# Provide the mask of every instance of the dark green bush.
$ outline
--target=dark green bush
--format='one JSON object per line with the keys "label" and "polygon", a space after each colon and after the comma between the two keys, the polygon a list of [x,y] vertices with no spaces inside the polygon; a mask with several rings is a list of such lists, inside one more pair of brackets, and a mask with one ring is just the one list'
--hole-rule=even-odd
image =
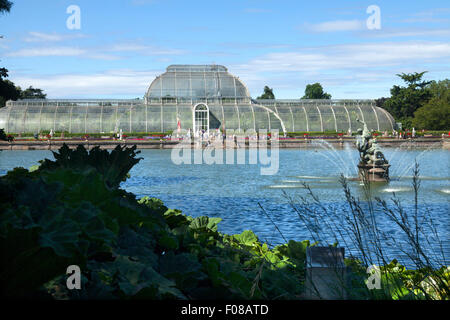
{"label": "dark green bush", "polygon": [[[199,217],[194,218],[183,215],[180,211],[166,208],[160,200],[152,198],[137,199],[134,195],[118,188],[132,166],[139,161],[134,148],[118,147],[110,153],[97,147],[88,152],[81,145],[74,151],[65,146],[53,154],[56,160],[45,160],[31,171],[18,167],[0,178],[0,288],[2,296],[17,297],[45,296],[60,299],[92,298],[205,299],[271,299],[275,298],[290,299],[298,298],[302,291],[305,252],[308,242],[291,242],[271,250],[250,231],[235,235],[224,235],[217,231],[218,218]],[[79,265],[82,271],[82,290],[68,290],[65,285],[66,269],[70,265]]]}

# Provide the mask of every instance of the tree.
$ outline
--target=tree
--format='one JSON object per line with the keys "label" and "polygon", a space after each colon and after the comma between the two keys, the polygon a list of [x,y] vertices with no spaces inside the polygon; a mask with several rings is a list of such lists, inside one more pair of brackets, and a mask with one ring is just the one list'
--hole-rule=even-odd
{"label": "tree", "polygon": [[21,91],[20,87],[14,86],[16,85],[12,82],[8,80],[4,79],[4,78],[8,77],[8,70],[4,68],[0,68],[0,107],[3,107],[8,100],[15,100],[19,99],[21,95]]}
{"label": "tree", "polygon": [[0,79],[8,77],[8,70],[5,68],[0,68]]}
{"label": "tree", "polygon": [[300,99],[331,99],[331,95],[327,93],[324,92],[323,89],[322,85],[319,83],[316,83],[312,84],[308,84],[305,89],[305,95]]}
{"label": "tree", "polygon": [[10,100],[25,99],[45,99],[47,94],[44,94],[42,89],[34,88],[31,86],[25,90],[23,92],[20,87],[15,85],[12,81],[4,79],[4,78],[8,77],[8,70],[5,68],[0,68],[0,108],[5,106],[6,101]]}
{"label": "tree", "polygon": [[438,82],[432,81],[429,87],[429,91],[432,96],[430,100],[417,110],[414,114],[413,124],[417,129],[440,130],[445,130],[450,129],[450,79],[446,79]]}
{"label": "tree", "polygon": [[377,107],[381,108],[385,108],[384,107],[385,102],[389,99],[388,98],[382,97],[378,99],[375,99],[375,103]]}
{"label": "tree", "polygon": [[5,133],[3,128],[0,128],[0,140],[2,141],[6,141],[7,139],[7,137]]}
{"label": "tree", "polygon": [[13,4],[13,3],[7,0],[0,0],[0,13],[9,12]]}
{"label": "tree", "polygon": [[390,89],[391,97],[386,100],[383,107],[394,116],[397,120],[410,121],[413,117],[415,111],[421,107],[432,97],[428,87],[431,81],[423,81],[422,78],[427,71],[419,73],[418,72],[407,74],[404,73],[400,74],[396,74],[408,85],[404,87],[395,85]]}
{"label": "tree", "polygon": [[25,90],[21,92],[21,94],[20,98],[23,99],[44,99],[46,98],[46,94],[44,94],[42,89],[34,88],[31,86]]}
{"label": "tree", "polygon": [[259,99],[275,99],[275,97],[273,93],[273,89],[268,87],[269,86],[265,86],[264,89],[264,93],[260,96],[256,98]]}
{"label": "tree", "polygon": [[[0,68],[0,107],[4,106],[6,101],[10,99],[14,99],[14,100],[18,98],[20,94],[20,88],[17,88],[12,82],[8,80],[4,80],[4,78],[8,77],[8,70],[5,68]],[[0,0],[0,13],[9,12],[13,4],[11,1],[5,0]]]}

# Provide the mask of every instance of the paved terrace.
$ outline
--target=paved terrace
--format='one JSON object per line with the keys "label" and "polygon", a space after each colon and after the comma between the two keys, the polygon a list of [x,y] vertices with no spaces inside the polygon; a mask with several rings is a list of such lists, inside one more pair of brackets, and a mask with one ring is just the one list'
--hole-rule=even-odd
{"label": "paved terrace", "polygon": [[[65,143],[72,148],[76,148],[79,144],[83,145],[88,149],[98,146],[107,149],[112,149],[119,145],[124,145],[129,146],[136,145],[138,149],[168,149],[177,147],[179,140],[155,139],[149,139],[127,138],[123,140],[103,139],[88,138],[90,139],[72,138],[63,139],[59,138],[47,139],[18,138],[11,142],[0,141],[0,150],[54,150],[58,149]],[[450,136],[447,135],[443,137],[436,136],[404,139],[378,137],[377,142],[381,147],[427,148],[429,147],[450,149]],[[323,139],[337,148],[343,147],[345,143],[349,143],[354,147],[355,137],[343,137],[339,138],[333,137],[322,137],[286,138],[280,137],[279,144],[279,148],[317,148],[314,142],[318,142]],[[249,143],[248,139],[239,141],[239,148],[248,147]],[[232,148],[236,148],[235,144],[230,142],[227,147],[226,142],[224,147]],[[267,141],[269,146],[271,141]]]}

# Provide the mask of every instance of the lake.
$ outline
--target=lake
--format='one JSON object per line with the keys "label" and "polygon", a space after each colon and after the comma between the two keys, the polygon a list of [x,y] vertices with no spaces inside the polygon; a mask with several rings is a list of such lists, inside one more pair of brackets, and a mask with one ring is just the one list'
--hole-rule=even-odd
{"label": "lake", "polygon": [[[139,156],[144,158],[130,171],[131,177],[121,185],[126,190],[135,194],[139,197],[147,196],[161,198],[167,207],[181,209],[183,213],[193,216],[205,215],[224,219],[219,225],[219,231],[232,234],[248,229],[254,231],[262,241],[274,245],[281,243],[285,240],[312,240],[307,227],[299,218],[289,203],[286,194],[296,199],[308,196],[303,182],[307,184],[315,195],[320,199],[322,204],[339,212],[348,208],[345,199],[345,195],[339,180],[341,173],[350,178],[357,176],[356,164],[358,160],[358,151],[350,146],[335,150],[326,144],[304,149],[279,149],[279,171],[273,175],[261,175],[261,164],[208,164],[174,164],[171,157],[172,150],[141,150]],[[372,197],[379,197],[390,203],[394,192],[407,212],[412,212],[414,207],[414,191],[412,185],[412,170],[416,160],[419,165],[420,175],[419,208],[420,214],[432,218],[438,234],[442,241],[442,248],[436,243],[430,244],[433,251],[441,250],[448,260],[450,253],[450,239],[449,235],[450,223],[450,151],[441,149],[411,149],[385,148],[383,152],[391,164],[390,173],[392,180],[388,183],[375,184],[372,189]],[[12,168],[20,166],[28,168],[44,158],[53,158],[51,151],[24,151],[15,150],[0,152],[0,174],[4,174]],[[377,220],[383,231],[393,236],[401,238],[401,230],[376,210]],[[355,196],[364,200],[363,188],[358,181],[349,181],[350,188]],[[401,249],[386,242],[386,249],[392,257],[406,257]],[[318,213],[318,220],[324,223],[334,223]],[[318,207],[312,203],[311,208]],[[248,149],[245,154],[248,160]]]}

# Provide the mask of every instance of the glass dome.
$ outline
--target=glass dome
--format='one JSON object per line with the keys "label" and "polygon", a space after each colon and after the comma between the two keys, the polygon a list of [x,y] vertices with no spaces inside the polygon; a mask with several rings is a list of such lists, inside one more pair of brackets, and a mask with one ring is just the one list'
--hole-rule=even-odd
{"label": "glass dome", "polygon": [[166,72],[157,77],[151,84],[145,96],[148,101],[154,98],[166,98],[170,97],[194,99],[215,98],[221,99],[226,98],[238,99],[245,98],[250,98],[249,92],[243,82],[236,77],[228,73],[227,69],[223,66],[219,65],[172,65],[166,68]]}

